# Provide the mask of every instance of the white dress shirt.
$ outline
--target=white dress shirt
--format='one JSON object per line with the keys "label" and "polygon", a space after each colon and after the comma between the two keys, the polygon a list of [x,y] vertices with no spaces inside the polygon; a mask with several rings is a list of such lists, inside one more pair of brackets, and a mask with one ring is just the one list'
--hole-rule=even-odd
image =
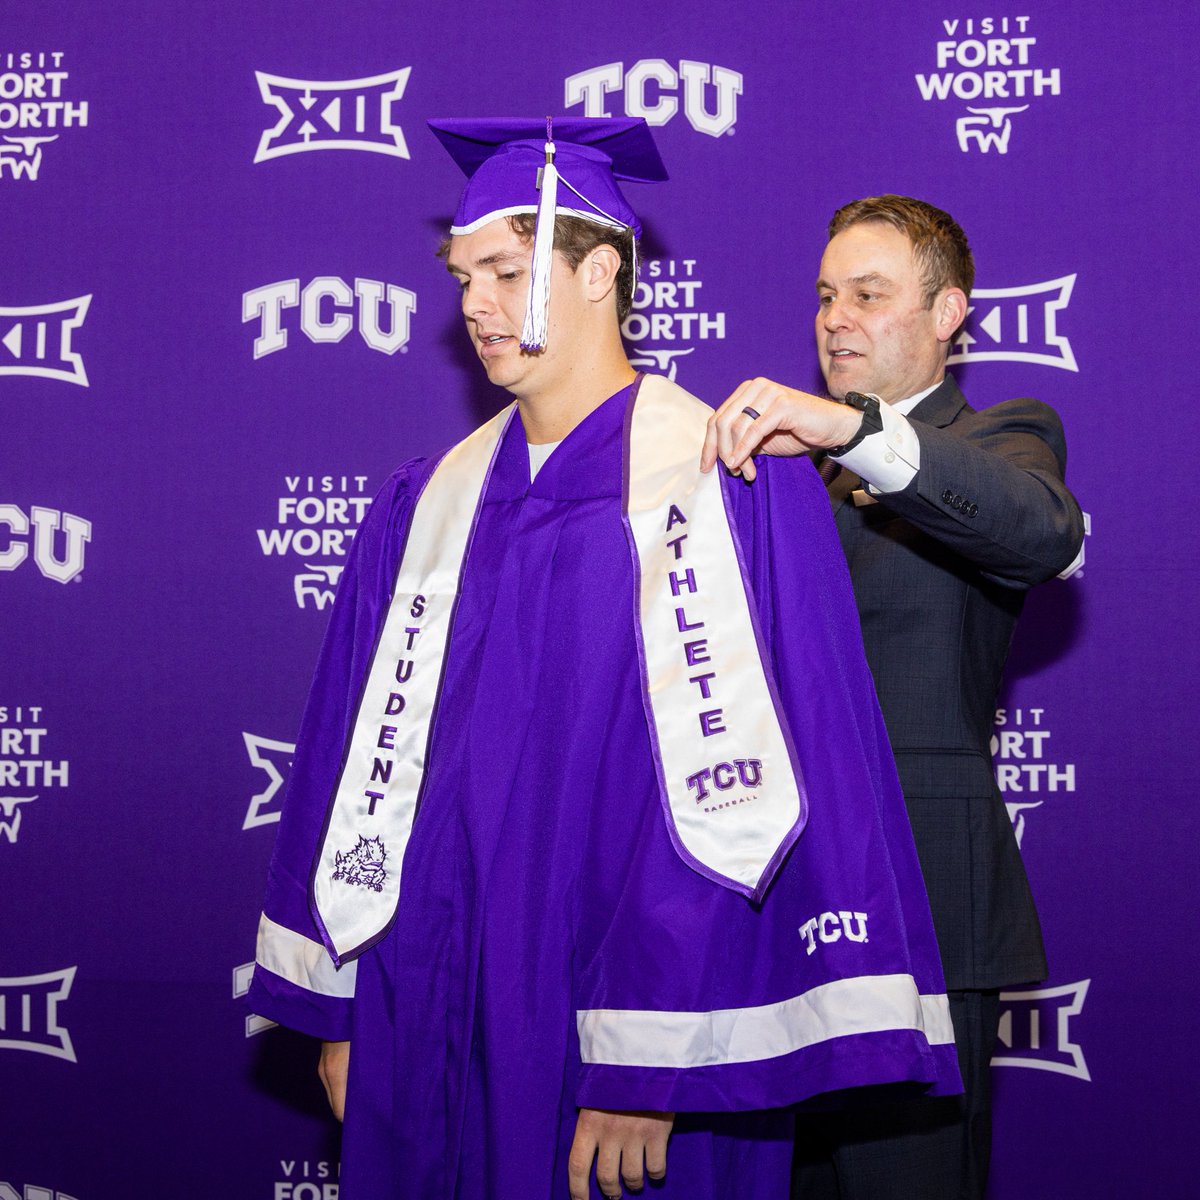
{"label": "white dress shirt", "polygon": [[838,457],[837,461],[861,477],[872,494],[883,494],[903,490],[915,476],[920,466],[920,445],[915,431],[906,416],[941,384],[941,380],[916,395],[891,404],[880,403],[881,430],[868,436],[850,451]]}

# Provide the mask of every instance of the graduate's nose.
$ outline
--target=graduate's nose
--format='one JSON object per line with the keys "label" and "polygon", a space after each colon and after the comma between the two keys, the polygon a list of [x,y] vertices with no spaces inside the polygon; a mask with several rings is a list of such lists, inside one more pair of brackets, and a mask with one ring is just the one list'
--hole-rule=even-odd
{"label": "graduate's nose", "polygon": [[463,291],[462,302],[464,315],[469,319],[473,319],[486,316],[495,311],[494,296],[494,290],[486,286],[484,281],[470,280]]}

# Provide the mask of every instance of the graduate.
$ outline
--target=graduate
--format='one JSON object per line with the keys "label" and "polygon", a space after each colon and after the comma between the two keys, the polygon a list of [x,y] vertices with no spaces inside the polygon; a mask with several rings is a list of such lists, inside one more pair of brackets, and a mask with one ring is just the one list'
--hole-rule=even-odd
{"label": "graduate", "polygon": [[807,459],[759,459],[755,480],[698,469],[710,408],[665,379],[632,369],[618,332],[634,291],[639,224],[617,181],[659,182],[667,176],[644,120],[436,121],[430,125],[468,177],[445,254],[472,344],[490,380],[515,401],[445,455],[401,465],[374,500],[348,558],[307,706],[270,873],[249,1003],[255,1012],[323,1039],[321,1073],[343,1126],[342,1200],[583,1200],[643,1187],[661,1198],[765,1200],[787,1195],[795,1104],[836,1105],[879,1089],[942,1095],[960,1090],[945,992],[925,891],[863,649],[848,577],[821,482]]}

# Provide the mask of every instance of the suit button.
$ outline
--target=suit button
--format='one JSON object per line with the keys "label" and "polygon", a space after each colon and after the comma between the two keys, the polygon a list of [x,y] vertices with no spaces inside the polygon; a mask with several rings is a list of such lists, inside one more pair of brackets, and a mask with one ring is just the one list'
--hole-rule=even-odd
{"label": "suit button", "polygon": [[978,510],[978,504],[972,503],[966,511],[966,515],[970,518],[976,517]]}
{"label": "suit button", "polygon": [[949,489],[945,489],[941,495],[942,502],[948,504],[952,501],[953,494]]}
{"label": "suit button", "polygon": [[950,502],[952,507],[957,510],[962,510],[964,502],[962,495],[955,495]]}

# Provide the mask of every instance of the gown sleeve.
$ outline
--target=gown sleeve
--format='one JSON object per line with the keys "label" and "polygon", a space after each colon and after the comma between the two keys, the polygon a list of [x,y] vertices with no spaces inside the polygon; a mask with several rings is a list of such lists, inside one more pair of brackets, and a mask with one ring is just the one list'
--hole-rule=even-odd
{"label": "gown sleeve", "polygon": [[266,896],[258,930],[255,967],[247,1003],[252,1012],[325,1040],[348,1039],[356,973],[355,963],[336,969],[325,947],[311,911],[309,889],[312,867],[374,646],[384,618],[415,501],[434,464],[415,459],[396,470],[376,496],[355,537],[338,588],[303,717],[295,757],[269,871]]}
{"label": "gown sleeve", "polygon": [[631,837],[612,826],[610,845],[621,841],[626,865],[611,889],[597,871],[588,885],[606,912],[594,948],[585,945],[576,990],[580,1069],[574,1100],[581,1106],[626,1110],[707,1111],[770,1108],[864,1085],[907,1084],[934,1095],[961,1091],[945,989],[929,907],[898,780],[864,653],[850,582],[824,490],[808,460],[760,460],[757,481],[725,480],[727,502],[781,702],[809,797],[809,821],[759,905],[704,879],[672,854],[661,816],[647,804]]}

